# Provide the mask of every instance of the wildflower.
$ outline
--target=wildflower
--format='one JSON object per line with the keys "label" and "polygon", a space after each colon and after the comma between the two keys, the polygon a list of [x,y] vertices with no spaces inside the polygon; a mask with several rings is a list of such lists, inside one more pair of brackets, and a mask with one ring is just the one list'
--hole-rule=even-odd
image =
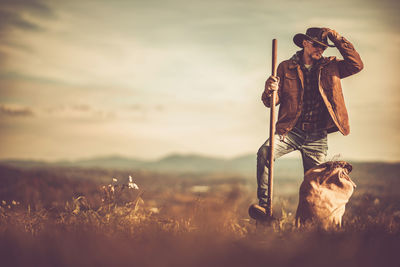
{"label": "wildflower", "polygon": [[110,191],[113,192],[115,191],[115,189],[113,185],[109,184],[108,186]]}
{"label": "wildflower", "polygon": [[153,207],[148,210],[153,213],[157,214],[161,211],[156,207]]}
{"label": "wildflower", "polygon": [[130,189],[134,189],[138,190],[139,189],[138,185],[134,183],[132,178],[133,177],[129,176],[129,181],[128,186]]}
{"label": "wildflower", "polygon": [[12,200],[12,205],[17,205],[17,202],[14,200]]}
{"label": "wildflower", "polygon": [[6,201],[4,200],[2,200],[2,205],[6,205]]}
{"label": "wildflower", "polygon": [[112,178],[112,180],[115,184],[118,180],[116,178]]}

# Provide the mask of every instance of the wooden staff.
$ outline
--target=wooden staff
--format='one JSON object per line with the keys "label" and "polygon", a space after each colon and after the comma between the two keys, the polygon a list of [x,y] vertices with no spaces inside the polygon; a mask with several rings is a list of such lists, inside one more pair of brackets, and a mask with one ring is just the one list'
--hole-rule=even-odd
{"label": "wooden staff", "polygon": [[[272,218],[272,211],[273,183],[274,161],[274,145],[275,125],[276,97],[277,91],[274,90],[272,93],[272,96],[270,100],[270,128],[269,147],[270,151],[269,152],[269,160],[268,158],[269,163],[268,184],[268,197],[267,204],[268,202],[267,211],[267,215]],[[276,77],[277,75],[277,40],[273,38],[272,45],[272,75]]]}

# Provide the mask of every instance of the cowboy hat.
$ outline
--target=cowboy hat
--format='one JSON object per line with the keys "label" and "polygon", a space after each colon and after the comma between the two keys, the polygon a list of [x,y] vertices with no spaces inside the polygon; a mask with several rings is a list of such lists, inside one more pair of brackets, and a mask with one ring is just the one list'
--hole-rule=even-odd
{"label": "cowboy hat", "polygon": [[302,48],[303,48],[303,40],[309,40],[313,42],[317,43],[325,47],[336,47],[333,45],[328,44],[327,33],[326,28],[321,28],[313,27],[307,29],[306,34],[299,33],[294,36],[293,39],[294,43],[298,46]]}

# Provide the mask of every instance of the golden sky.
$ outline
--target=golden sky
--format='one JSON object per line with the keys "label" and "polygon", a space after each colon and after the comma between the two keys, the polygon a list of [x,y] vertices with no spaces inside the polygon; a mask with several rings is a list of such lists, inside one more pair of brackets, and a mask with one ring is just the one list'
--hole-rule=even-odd
{"label": "golden sky", "polygon": [[[112,154],[151,159],[171,153],[193,153],[229,157],[255,152],[268,136],[268,111],[260,101],[265,79],[270,75],[271,39],[278,38],[278,61],[287,59],[298,50],[292,41],[293,36],[311,26],[329,27],[336,30],[352,42],[364,61],[365,70],[342,81],[346,102],[350,117],[351,134],[345,137],[338,133],[329,135],[329,158],[339,153],[344,159],[400,161],[400,134],[399,113],[400,109],[399,74],[400,26],[398,14],[400,10],[398,1],[344,1],[304,1],[286,0],[282,1],[232,0],[212,1],[174,0],[124,1],[80,1],[0,0],[0,158],[43,159],[47,160],[70,159]],[[324,55],[341,56],[334,48],[328,48]]]}

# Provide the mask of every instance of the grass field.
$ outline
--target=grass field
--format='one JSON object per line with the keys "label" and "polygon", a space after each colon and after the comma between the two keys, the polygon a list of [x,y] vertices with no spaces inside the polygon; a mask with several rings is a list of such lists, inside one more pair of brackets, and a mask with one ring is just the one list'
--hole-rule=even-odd
{"label": "grass field", "polygon": [[[400,164],[357,164],[351,176],[358,186],[348,205],[344,218],[344,226],[342,230],[326,232],[314,227],[299,229],[294,228],[294,215],[297,207],[299,179],[277,179],[275,186],[274,212],[277,219],[270,227],[259,226],[246,215],[249,204],[255,201],[255,178],[222,174],[167,174],[138,171],[133,172],[104,169],[63,168],[55,167],[24,169],[6,166],[0,166],[0,253],[2,266],[337,266],[400,266]],[[138,188],[128,183],[130,174]]]}

